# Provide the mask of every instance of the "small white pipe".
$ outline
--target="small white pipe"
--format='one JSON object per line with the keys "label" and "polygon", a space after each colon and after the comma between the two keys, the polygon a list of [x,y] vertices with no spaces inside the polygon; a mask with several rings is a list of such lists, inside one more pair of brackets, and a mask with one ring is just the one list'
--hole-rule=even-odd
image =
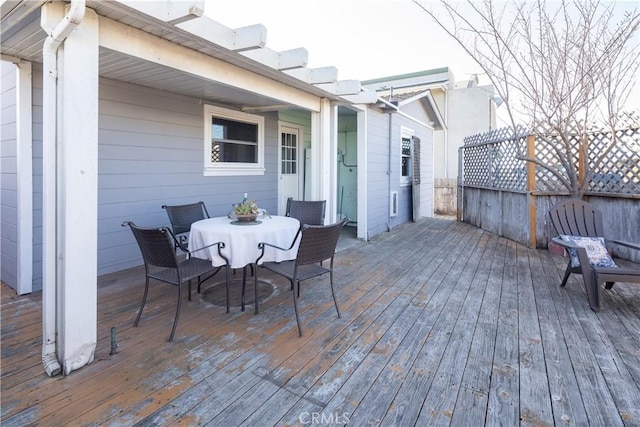
{"label": "small white pipe", "polygon": [[44,108],[43,115],[43,342],[42,359],[44,368],[48,376],[55,376],[61,372],[61,368],[56,350],[57,326],[57,285],[58,281],[57,224],[57,178],[58,174],[57,165],[57,111],[58,107],[57,84],[58,70],[57,53],[60,46],[68,36],[84,19],[86,2],[82,0],[72,0],[70,7],[64,18],[57,25],[45,40],[43,47],[44,83],[43,88],[43,102]]}

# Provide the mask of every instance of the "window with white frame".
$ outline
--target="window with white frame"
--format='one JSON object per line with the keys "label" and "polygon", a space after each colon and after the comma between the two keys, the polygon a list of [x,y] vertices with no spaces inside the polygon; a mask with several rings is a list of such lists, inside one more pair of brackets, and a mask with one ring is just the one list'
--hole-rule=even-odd
{"label": "window with white frame", "polygon": [[401,137],[401,168],[400,185],[408,185],[411,183],[412,169],[412,141],[413,133],[410,129],[402,128]]}
{"label": "window with white frame", "polygon": [[264,117],[209,105],[205,105],[204,110],[205,139],[204,144],[204,174],[209,176],[232,175],[264,175]]}

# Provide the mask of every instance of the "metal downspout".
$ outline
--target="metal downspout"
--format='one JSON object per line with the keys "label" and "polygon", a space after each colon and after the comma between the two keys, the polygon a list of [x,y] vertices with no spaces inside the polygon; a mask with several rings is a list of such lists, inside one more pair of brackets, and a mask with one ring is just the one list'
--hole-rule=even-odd
{"label": "metal downspout", "polygon": [[389,117],[388,124],[388,168],[387,172],[388,178],[388,194],[387,192],[388,200],[388,214],[387,231],[391,230],[391,174],[391,170],[392,164],[391,160],[392,154],[392,139],[393,135],[392,126],[392,114],[395,112],[399,112],[399,107],[392,103],[387,101],[382,98],[378,98],[378,102],[383,104],[386,108],[390,108],[390,111],[388,113]]}
{"label": "metal downspout", "polygon": [[58,91],[57,82],[58,72],[57,53],[60,46],[68,36],[84,19],[86,4],[85,0],[72,0],[69,9],[65,16],[57,25],[45,40],[43,47],[44,82],[43,87],[43,185],[43,252],[44,273],[43,278],[43,339],[42,362],[47,375],[54,376],[62,372],[56,349],[57,345],[57,322],[58,268],[58,237],[57,192],[58,170],[57,166],[58,124]]}
{"label": "metal downspout", "polygon": [[389,203],[388,210],[387,208],[388,214],[387,231],[391,231],[391,170],[392,164],[391,160],[392,154],[392,114],[391,110],[388,114],[389,119],[388,122],[388,168],[387,172],[388,178],[388,189],[387,198]]}

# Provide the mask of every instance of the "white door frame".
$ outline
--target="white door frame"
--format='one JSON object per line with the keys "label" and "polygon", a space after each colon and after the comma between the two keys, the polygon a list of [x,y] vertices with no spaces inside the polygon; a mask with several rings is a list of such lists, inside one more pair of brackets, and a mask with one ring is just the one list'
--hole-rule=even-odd
{"label": "white door frame", "polygon": [[297,131],[298,135],[297,162],[297,173],[298,177],[297,194],[295,198],[302,199],[301,194],[304,190],[305,162],[304,151],[305,153],[304,134],[304,127],[301,125],[282,121],[278,121],[278,191],[278,215],[284,215],[284,211],[280,212],[281,208],[280,200],[282,192],[281,184],[282,176],[282,152],[281,148],[282,138],[282,134],[285,129],[291,129]]}

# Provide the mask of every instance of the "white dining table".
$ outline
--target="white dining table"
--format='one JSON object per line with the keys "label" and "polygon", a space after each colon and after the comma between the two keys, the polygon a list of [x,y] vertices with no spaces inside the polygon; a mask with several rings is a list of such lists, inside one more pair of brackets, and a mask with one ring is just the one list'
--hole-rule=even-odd
{"label": "white dining table", "polygon": [[[255,262],[262,252],[258,248],[259,242],[266,242],[284,248],[290,247],[300,226],[298,219],[281,216],[264,216],[258,217],[257,223],[239,223],[227,217],[218,217],[201,220],[193,223],[190,230],[188,246],[190,250],[204,247],[216,242],[224,242],[225,246],[220,252],[228,258],[231,268],[242,268]],[[290,251],[281,251],[265,246],[265,254],[260,263],[269,261],[278,262],[295,259],[297,252],[299,240]],[[221,266],[225,264],[224,259],[219,256],[216,245],[202,250],[194,252],[192,256],[204,259],[210,259],[213,266]]]}

